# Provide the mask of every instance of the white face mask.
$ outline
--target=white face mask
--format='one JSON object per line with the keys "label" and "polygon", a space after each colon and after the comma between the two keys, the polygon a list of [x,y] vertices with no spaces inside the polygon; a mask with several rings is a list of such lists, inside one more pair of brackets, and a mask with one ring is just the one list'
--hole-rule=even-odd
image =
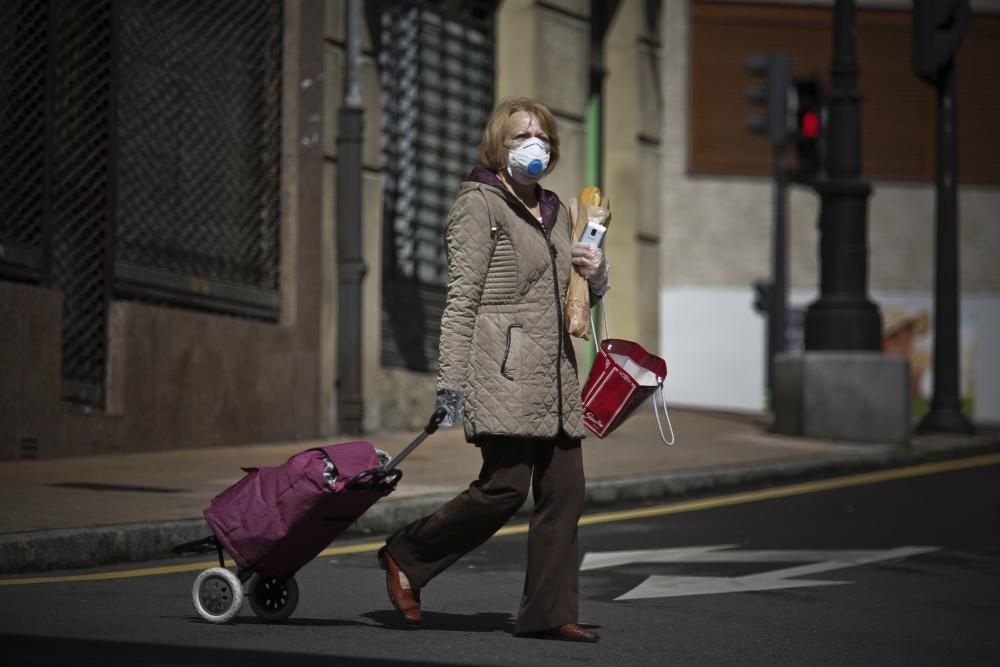
{"label": "white face mask", "polygon": [[538,182],[549,165],[550,153],[548,143],[539,138],[532,137],[515,146],[510,150],[508,162],[508,172],[515,181],[522,185],[530,185]]}

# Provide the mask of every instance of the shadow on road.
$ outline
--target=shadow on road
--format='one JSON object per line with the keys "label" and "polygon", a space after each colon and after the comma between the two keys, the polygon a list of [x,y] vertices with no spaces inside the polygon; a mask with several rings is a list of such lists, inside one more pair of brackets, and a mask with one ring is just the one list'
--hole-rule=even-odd
{"label": "shadow on road", "polygon": [[[479,612],[472,614],[456,614],[428,611],[423,611],[422,620],[419,627],[425,630],[438,630],[468,632],[505,632],[509,634],[513,633],[514,621],[510,613],[502,612]],[[384,628],[394,628],[409,627],[399,613],[393,610],[381,610],[362,614],[362,616],[371,619]]]}
{"label": "shadow on road", "polygon": [[278,664],[287,664],[292,659],[296,667],[328,667],[332,664],[348,664],[369,667],[396,665],[424,667],[454,663],[425,662],[394,659],[380,659],[349,656],[306,654],[237,649],[161,645],[149,643],[136,643],[4,634],[0,634],[0,644],[3,648],[3,665],[13,667],[45,667],[79,665],[99,665],[103,667],[173,667],[182,665],[186,667],[273,667]]}
{"label": "shadow on road", "polygon": [[[241,614],[231,621],[228,625],[274,625],[304,627],[344,627],[348,626],[375,627],[370,623],[340,619],[292,617],[277,624],[260,618],[252,614]],[[161,616],[160,618],[186,621],[190,623],[208,626],[213,625],[195,614],[187,615]]]}

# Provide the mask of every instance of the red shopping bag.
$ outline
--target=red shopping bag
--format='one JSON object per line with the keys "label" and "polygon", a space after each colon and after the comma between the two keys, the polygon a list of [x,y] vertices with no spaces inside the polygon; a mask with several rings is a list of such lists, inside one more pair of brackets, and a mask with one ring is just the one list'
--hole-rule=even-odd
{"label": "red shopping bag", "polygon": [[[662,386],[667,374],[667,365],[663,359],[646,351],[640,344],[627,340],[607,338],[599,343],[597,355],[582,393],[585,426],[601,439],[621,425],[648,397],[659,391],[665,413],[666,407],[662,394]],[[666,444],[672,445],[674,441],[671,427],[671,439],[668,443],[660,426],[661,437]],[[657,408],[657,421],[659,426],[659,413]],[[669,415],[667,421],[670,427]]]}

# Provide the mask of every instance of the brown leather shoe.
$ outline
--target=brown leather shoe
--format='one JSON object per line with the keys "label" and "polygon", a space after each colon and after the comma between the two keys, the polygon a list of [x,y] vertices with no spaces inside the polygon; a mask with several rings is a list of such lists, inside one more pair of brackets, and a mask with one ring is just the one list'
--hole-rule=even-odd
{"label": "brown leather shoe", "polygon": [[378,559],[381,569],[386,570],[387,591],[390,600],[395,609],[402,613],[408,623],[416,625],[421,621],[419,590],[411,588],[405,576],[384,546],[378,553]]}
{"label": "brown leather shoe", "polygon": [[548,631],[544,634],[545,638],[566,641],[596,643],[600,641],[600,637],[597,633],[587,630],[576,624],[568,623]]}

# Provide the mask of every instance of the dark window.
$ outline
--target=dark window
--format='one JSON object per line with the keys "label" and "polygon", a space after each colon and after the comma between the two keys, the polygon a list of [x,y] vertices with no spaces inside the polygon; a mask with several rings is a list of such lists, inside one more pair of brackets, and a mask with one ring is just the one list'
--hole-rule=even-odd
{"label": "dark window", "polygon": [[217,3],[177,0],[170,2],[122,2],[120,66],[119,70],[116,275],[118,296],[176,303],[274,320],[278,315],[280,215],[280,147],[282,3],[270,1]]}
{"label": "dark window", "polygon": [[103,406],[107,355],[107,310],[112,298],[128,298],[276,320],[278,305],[282,3],[269,0],[232,3],[205,3],[194,0],[58,2],[16,1],[0,3],[0,215],[0,279],[26,280],[55,288],[63,293],[62,342],[63,398],[96,408]]}
{"label": "dark window", "polygon": [[44,214],[44,170],[46,130],[48,3],[33,1],[15,1],[0,4],[0,101],[0,178],[0,277],[37,281],[41,270],[42,234]]}

